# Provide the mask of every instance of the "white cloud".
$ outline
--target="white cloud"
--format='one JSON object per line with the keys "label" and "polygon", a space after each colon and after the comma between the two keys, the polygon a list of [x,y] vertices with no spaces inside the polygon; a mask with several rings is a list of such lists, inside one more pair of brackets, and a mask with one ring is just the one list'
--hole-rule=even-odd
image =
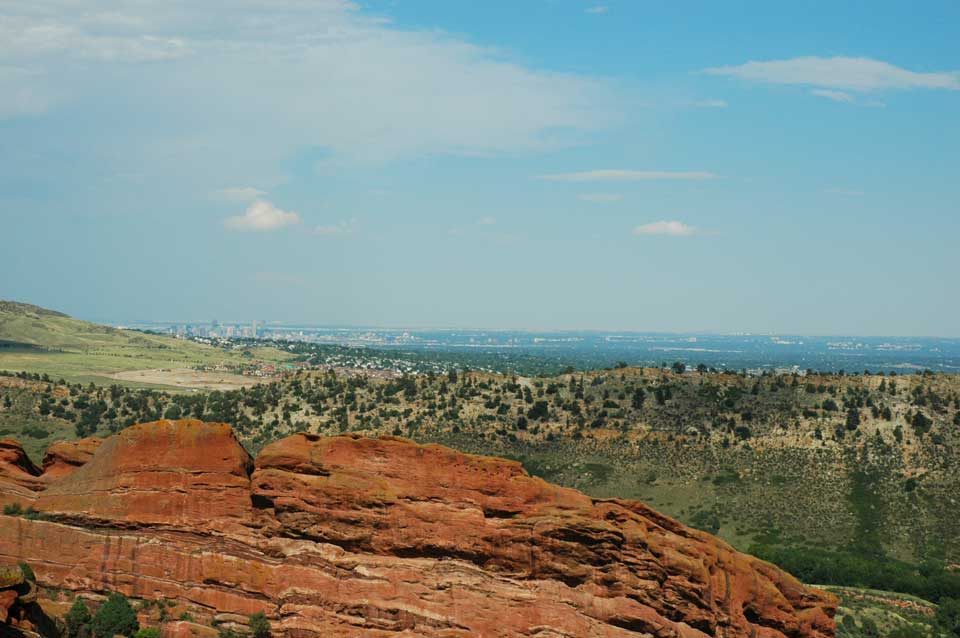
{"label": "white cloud", "polygon": [[[157,137],[127,141],[140,154],[154,150],[169,162],[169,147],[176,134],[196,136],[199,150],[180,161],[207,169],[227,155],[236,175],[263,175],[276,170],[277,163],[302,148],[322,149],[331,162],[376,162],[432,154],[489,155],[549,149],[583,142],[585,134],[613,127],[626,116],[612,82],[573,74],[539,70],[511,60],[502,50],[480,46],[437,30],[403,30],[350,3],[333,0],[235,3],[222,0],[160,3],[101,0],[96,6],[64,0],[34,0],[22,3],[0,2],[0,63],[36,67],[51,73],[51,86],[61,86],[77,104],[102,103],[102,95],[122,95],[115,113],[152,112],[157,122],[137,135]],[[109,117],[109,104],[101,117]]]}
{"label": "white cloud", "polygon": [[694,106],[701,108],[727,108],[728,104],[725,100],[717,99],[707,99],[694,102]]}
{"label": "white cloud", "polygon": [[623,194],[609,193],[588,193],[578,195],[577,198],[582,201],[598,203],[609,203],[621,201],[623,198]]}
{"label": "white cloud", "polygon": [[638,226],[633,229],[633,234],[637,236],[658,235],[681,236],[690,236],[696,233],[698,229],[679,221],[658,221]]}
{"label": "white cloud", "polygon": [[341,220],[338,224],[316,226],[315,233],[326,238],[339,238],[352,236],[354,233],[357,219]]}
{"label": "white cloud", "polygon": [[19,14],[8,9],[0,15],[0,55],[45,57],[68,54],[88,59],[129,62],[167,60],[186,56],[191,53],[184,40],[176,37],[166,37],[145,33],[131,33],[127,31],[132,23],[121,24],[104,22],[102,26],[108,30],[112,27],[119,31],[111,33],[75,21],[71,24],[69,9],[62,7],[56,9],[56,3],[35,2],[35,9],[45,4],[52,10],[52,14],[44,16],[42,10],[33,16],[29,10]]}
{"label": "white cloud", "polygon": [[231,187],[218,190],[212,194],[218,200],[236,203],[246,203],[266,195],[265,191],[252,187]]}
{"label": "white cloud", "polygon": [[586,9],[585,8],[585,12],[589,14],[605,14],[609,12],[609,6],[593,6]]}
{"label": "white cloud", "polygon": [[845,103],[851,103],[855,102],[856,98],[848,92],[826,89],[811,89],[811,94],[829,99],[833,101]]}
{"label": "white cloud", "polygon": [[485,226],[494,225],[497,223],[497,218],[490,216],[480,218],[477,222],[478,225],[487,225]]}
{"label": "white cloud", "polygon": [[714,173],[699,171],[646,171],[615,169],[601,169],[579,172],[540,175],[536,178],[549,181],[574,182],[626,181],[675,180],[705,180],[717,177]]}
{"label": "white cloud", "polygon": [[285,211],[278,208],[270,202],[265,200],[256,200],[249,205],[244,214],[228,218],[225,222],[226,227],[233,230],[258,232],[269,231],[300,223],[300,218],[297,213]]}
{"label": "white cloud", "polygon": [[955,71],[941,72],[915,72],[881,61],[868,58],[840,57],[825,58],[812,56],[770,61],[752,61],[736,66],[726,66],[704,69],[706,74],[732,76],[753,81],[769,83],[810,86],[851,91],[868,91],[921,88],[956,90],[960,89],[960,72]]}

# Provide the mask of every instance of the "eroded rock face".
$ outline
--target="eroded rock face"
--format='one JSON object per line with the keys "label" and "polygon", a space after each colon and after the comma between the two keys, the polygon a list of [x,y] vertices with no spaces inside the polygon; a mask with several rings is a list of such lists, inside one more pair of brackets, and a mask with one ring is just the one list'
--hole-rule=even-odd
{"label": "eroded rock face", "polygon": [[253,460],[236,439],[229,425],[192,420],[174,421],[166,420],[129,427],[99,445],[89,462],[63,478],[53,481],[41,494],[35,507],[39,510],[79,520],[137,524],[171,524],[205,527],[211,522],[224,519],[245,520],[249,518],[250,501],[248,476]]}
{"label": "eroded rock face", "polygon": [[28,457],[20,443],[11,439],[0,439],[0,506],[15,503],[26,506],[32,503],[36,497],[36,490],[41,489],[44,484],[40,476],[41,472]]}
{"label": "eroded rock face", "polygon": [[29,560],[43,583],[81,591],[119,590],[141,598],[177,598],[227,619],[264,610],[290,638],[333,637],[555,637],[723,636],[729,638],[826,638],[834,634],[835,601],[830,594],[806,588],[779,569],[738,552],[709,535],[687,528],[637,502],[592,498],[529,476],[516,462],[462,454],[439,446],[420,446],[404,440],[294,435],[266,447],[254,467],[227,426],[186,421],[137,425],[106,441],[83,468],[52,482],[33,505],[39,510],[64,517],[59,523],[0,516],[0,560]]}
{"label": "eroded rock face", "polygon": [[19,565],[6,565],[0,564],[0,636],[9,635],[13,636],[36,635],[36,630],[43,624],[48,630],[51,626],[43,622],[48,620],[43,614],[42,610],[36,603],[36,585],[28,579],[27,574]]}
{"label": "eroded rock face", "polygon": [[65,477],[90,461],[94,453],[104,441],[96,436],[72,441],[58,441],[50,445],[43,458],[43,479],[48,482]]}

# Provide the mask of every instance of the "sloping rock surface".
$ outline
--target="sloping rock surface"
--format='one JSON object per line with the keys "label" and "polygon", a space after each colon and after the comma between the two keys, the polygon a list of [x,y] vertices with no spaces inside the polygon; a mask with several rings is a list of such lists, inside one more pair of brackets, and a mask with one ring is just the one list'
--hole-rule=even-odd
{"label": "sloping rock surface", "polygon": [[178,598],[221,618],[264,610],[274,621],[274,628],[292,637],[563,637],[714,636],[754,638],[833,637],[836,600],[829,594],[803,586],[788,574],[635,502],[594,498],[529,477],[517,462],[462,454],[446,448],[390,438],[291,436],[264,448],[254,466],[228,426],[190,421],[165,421],[128,428],[98,447],[87,464],[39,488],[34,506],[57,522],[0,516],[0,561],[29,560],[42,584],[88,592],[115,590],[143,598]]}
{"label": "sloping rock surface", "polygon": [[0,439],[0,506],[17,503],[26,507],[36,498],[36,490],[43,488],[44,484],[40,476],[41,472],[28,457],[20,443],[11,439]]}
{"label": "sloping rock surface", "polygon": [[176,524],[188,526],[219,519],[248,519],[250,514],[249,475],[253,460],[239,443],[228,425],[186,419],[182,421],[163,421],[133,426],[108,439],[99,446],[89,462],[60,480],[53,481],[41,494],[34,508],[88,521],[139,524]]}
{"label": "sloping rock surface", "polygon": [[43,479],[48,482],[65,477],[91,460],[94,453],[103,442],[102,438],[90,437],[71,441],[57,441],[50,445],[43,458]]}

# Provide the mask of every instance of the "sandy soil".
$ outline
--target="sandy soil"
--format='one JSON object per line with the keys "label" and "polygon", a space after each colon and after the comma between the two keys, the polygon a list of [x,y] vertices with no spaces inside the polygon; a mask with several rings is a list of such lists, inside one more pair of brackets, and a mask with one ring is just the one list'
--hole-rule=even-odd
{"label": "sandy soil", "polygon": [[204,372],[188,369],[148,369],[144,370],[125,371],[107,375],[111,378],[124,381],[158,384],[183,388],[209,390],[232,390],[251,386],[262,383],[266,380],[256,377],[249,377],[235,374],[215,372]]}

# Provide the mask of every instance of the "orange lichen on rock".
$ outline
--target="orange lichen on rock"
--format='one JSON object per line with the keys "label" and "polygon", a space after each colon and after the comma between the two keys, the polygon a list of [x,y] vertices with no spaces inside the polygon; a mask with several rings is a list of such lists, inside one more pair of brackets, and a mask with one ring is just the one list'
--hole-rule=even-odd
{"label": "orange lichen on rock", "polygon": [[290,638],[370,636],[385,637],[627,637],[826,638],[833,636],[836,601],[829,593],[806,587],[782,571],[634,501],[598,499],[530,477],[517,462],[463,454],[447,448],[392,438],[290,436],[264,448],[254,466],[228,426],[190,421],[165,421],[128,428],[100,445],[86,465],[49,483],[34,506],[59,522],[0,517],[0,560],[30,560],[43,584],[89,592],[116,590],[142,598],[175,598],[229,619],[264,610]]}

